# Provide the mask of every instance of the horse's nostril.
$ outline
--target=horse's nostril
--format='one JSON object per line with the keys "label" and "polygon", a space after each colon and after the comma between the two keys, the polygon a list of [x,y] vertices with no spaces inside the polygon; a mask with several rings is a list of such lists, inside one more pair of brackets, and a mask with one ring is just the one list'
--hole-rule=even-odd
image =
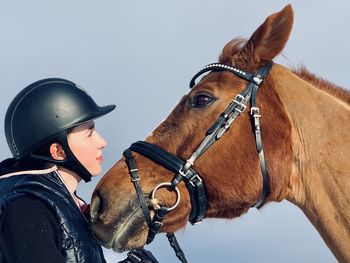
{"label": "horse's nostril", "polygon": [[95,192],[92,199],[90,211],[91,215],[91,218],[92,222],[96,222],[96,221],[101,213],[102,215],[103,209],[103,207],[101,197],[98,192]]}

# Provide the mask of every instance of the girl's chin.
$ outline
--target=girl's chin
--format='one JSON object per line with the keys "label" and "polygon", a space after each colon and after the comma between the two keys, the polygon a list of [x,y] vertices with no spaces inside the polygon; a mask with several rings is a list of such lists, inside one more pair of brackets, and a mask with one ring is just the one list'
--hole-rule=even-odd
{"label": "girl's chin", "polygon": [[100,175],[102,171],[102,167],[100,167],[93,169],[89,169],[89,173],[94,177],[99,175],[99,173]]}

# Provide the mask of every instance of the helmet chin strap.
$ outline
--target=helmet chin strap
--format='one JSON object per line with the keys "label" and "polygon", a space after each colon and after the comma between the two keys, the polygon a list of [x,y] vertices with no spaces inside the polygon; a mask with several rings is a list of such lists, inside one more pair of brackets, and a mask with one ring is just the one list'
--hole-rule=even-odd
{"label": "helmet chin strap", "polygon": [[54,137],[57,141],[62,147],[65,153],[66,157],[64,160],[57,160],[50,157],[39,155],[32,153],[30,153],[30,157],[37,160],[41,160],[59,165],[60,166],[72,171],[76,173],[86,182],[92,181],[91,180],[92,175],[76,157],[71,150],[68,143],[67,135],[67,131],[64,131]]}

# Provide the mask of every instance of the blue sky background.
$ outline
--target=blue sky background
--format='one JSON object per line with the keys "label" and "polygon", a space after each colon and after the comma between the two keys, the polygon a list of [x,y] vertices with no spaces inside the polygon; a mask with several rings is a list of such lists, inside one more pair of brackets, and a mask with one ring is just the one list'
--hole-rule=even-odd
{"label": "blue sky background", "polygon": [[[108,141],[109,145],[105,152],[104,172],[121,156],[122,151],[133,142],[144,138],[160,123],[188,90],[188,83],[193,74],[201,67],[211,62],[215,62],[223,46],[235,36],[249,37],[268,15],[281,9],[289,2],[293,5],[295,12],[295,22],[291,37],[283,53],[276,61],[287,66],[305,65],[309,70],[343,87],[350,87],[349,72],[349,46],[350,2],[346,0],[329,1],[303,0],[283,1],[192,0],[164,1],[157,0],[141,1],[113,1],[67,0],[53,1],[41,0],[23,1],[0,1],[0,122],[3,123],[6,110],[11,100],[22,88],[36,80],[49,77],[63,77],[76,82],[86,89],[99,104],[117,103],[118,110],[97,121],[97,128]],[[317,232],[298,208],[287,202],[270,204],[259,211],[253,209],[246,215],[236,220],[207,220],[199,226],[189,226],[178,234],[179,240],[190,262],[336,262]],[[162,234],[149,248],[161,262],[178,262],[165,238]],[[91,184],[81,184],[80,194],[88,200],[99,178],[96,178]],[[0,158],[4,159],[10,155],[2,128],[0,131]],[[108,262],[116,262],[124,257],[109,250],[104,250]]]}

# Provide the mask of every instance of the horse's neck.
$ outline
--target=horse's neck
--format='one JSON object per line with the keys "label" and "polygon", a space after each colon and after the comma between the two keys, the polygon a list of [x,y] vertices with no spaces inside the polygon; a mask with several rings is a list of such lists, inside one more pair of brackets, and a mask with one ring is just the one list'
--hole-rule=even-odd
{"label": "horse's neck", "polygon": [[293,171],[290,180],[288,200],[299,206],[317,229],[339,261],[350,262],[350,162],[349,158],[350,154],[350,106],[344,102],[302,80],[285,68],[276,64],[271,75],[277,84],[276,89],[284,105],[292,123],[292,134],[294,158]]}

